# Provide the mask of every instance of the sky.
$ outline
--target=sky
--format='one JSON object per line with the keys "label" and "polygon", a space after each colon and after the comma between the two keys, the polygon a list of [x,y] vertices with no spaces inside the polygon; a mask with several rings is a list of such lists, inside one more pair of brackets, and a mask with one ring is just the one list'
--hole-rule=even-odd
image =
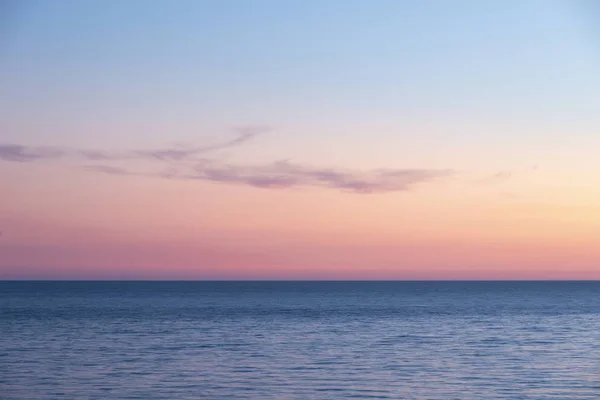
{"label": "sky", "polygon": [[257,0],[103,1],[77,0],[45,1],[8,1],[0,6],[0,279],[600,279],[600,6],[588,0],[435,1],[431,0]]}

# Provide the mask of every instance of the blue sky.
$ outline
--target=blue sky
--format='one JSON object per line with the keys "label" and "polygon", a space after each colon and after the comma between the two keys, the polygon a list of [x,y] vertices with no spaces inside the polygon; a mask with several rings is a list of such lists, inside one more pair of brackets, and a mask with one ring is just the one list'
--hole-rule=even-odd
{"label": "blue sky", "polygon": [[[8,121],[7,139],[40,142],[58,141],[81,142],[81,132],[95,120],[113,121],[122,128],[102,135],[109,145],[180,136],[182,140],[193,139],[198,121],[207,128],[249,124],[270,124],[290,130],[290,141],[298,130],[309,140],[338,133],[325,133],[319,127],[338,126],[340,131],[354,124],[385,123],[401,127],[405,122],[435,120],[450,124],[465,118],[487,124],[500,123],[577,126],[600,105],[596,94],[600,88],[599,59],[594,49],[600,45],[575,2],[560,1],[444,2],[420,1],[184,1],[173,2],[148,1],[102,2],[79,1],[26,1],[18,4],[10,40],[4,42],[0,75],[7,84],[1,95],[3,120]],[[482,132],[453,133],[452,129],[435,137],[448,145],[474,142],[486,134]],[[144,121],[152,120],[154,126],[176,124],[182,132],[164,134],[159,128],[142,131]],[[492,134],[484,139],[489,143],[505,140]],[[374,132],[361,132],[361,139]],[[535,128],[529,134],[542,135]],[[382,140],[393,133],[381,133]]]}

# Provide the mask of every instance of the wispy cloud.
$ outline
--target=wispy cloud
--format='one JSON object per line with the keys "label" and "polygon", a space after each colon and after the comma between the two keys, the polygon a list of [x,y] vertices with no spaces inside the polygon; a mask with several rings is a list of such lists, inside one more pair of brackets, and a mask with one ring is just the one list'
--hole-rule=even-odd
{"label": "wispy cloud", "polygon": [[270,131],[271,127],[261,126],[254,127],[244,127],[236,128],[236,136],[232,139],[226,142],[202,146],[177,146],[177,147],[146,151],[134,151],[135,154],[143,158],[153,158],[164,161],[181,161],[189,159],[202,154],[234,147],[238,146],[253,139],[258,135]]}
{"label": "wispy cloud", "polygon": [[495,184],[507,182],[524,175],[526,175],[537,171],[539,167],[538,167],[537,163],[533,165],[513,170],[504,170],[498,171],[477,180],[476,179],[476,183],[489,184]]}
{"label": "wispy cloud", "polygon": [[5,144],[0,146],[0,160],[15,162],[31,162],[39,160],[55,159],[63,157],[66,153],[62,150],[57,148],[47,147],[33,147],[14,144]]}
{"label": "wispy cloud", "polygon": [[505,170],[506,171],[500,171],[495,173],[488,177],[483,179],[484,184],[485,183],[490,183],[503,182],[508,180],[512,178],[514,174],[514,172]]}
{"label": "wispy cloud", "polygon": [[452,175],[454,171],[448,170],[406,169],[381,169],[362,171],[334,168],[322,168],[291,163],[287,161],[281,161],[261,166],[240,166],[226,164],[220,165],[200,165],[195,168],[194,173],[185,177],[189,179],[198,179],[214,182],[235,183],[264,188],[287,188],[303,186],[310,187],[326,187],[356,193],[369,193],[399,191],[409,190],[413,185]]}
{"label": "wispy cloud", "polygon": [[[235,137],[225,142],[200,146],[180,146],[151,150],[134,150],[122,153],[110,152],[99,150],[76,150],[72,151],[56,148],[37,148],[11,144],[0,146],[0,159],[15,162],[28,162],[66,158],[97,162],[102,161],[100,165],[85,165],[80,167],[88,171],[112,175],[125,175],[150,176],[165,179],[199,180],[220,183],[236,184],[262,188],[279,189],[299,187],[317,187],[334,189],[354,193],[378,193],[410,190],[415,185],[454,175],[453,170],[421,169],[389,169],[357,170],[329,167],[321,167],[292,163],[287,160],[258,165],[250,165],[230,164],[218,158],[204,158],[206,154],[238,146],[271,129],[267,127],[244,127],[236,129]],[[154,168],[151,172],[136,171],[120,166],[110,165],[116,161],[136,160],[149,161]],[[166,169],[156,172],[157,167]]]}
{"label": "wispy cloud", "polygon": [[113,153],[105,151],[97,150],[80,150],[73,152],[75,157],[84,159],[92,161],[120,160],[132,158],[132,155],[128,153],[126,154]]}
{"label": "wispy cloud", "polygon": [[332,168],[322,168],[305,165],[293,164],[287,161],[282,161],[261,165],[236,165],[226,164],[216,161],[207,161],[193,167],[191,171],[171,169],[163,172],[146,174],[104,165],[92,166],[87,166],[86,170],[113,175],[146,175],[167,179],[200,180],[218,183],[236,184],[268,189],[280,189],[300,187],[318,187],[335,189],[347,192],[367,194],[410,190],[416,184],[428,182],[453,175],[455,171],[449,170],[405,169],[381,169],[362,171]]}
{"label": "wispy cloud", "polygon": [[138,149],[122,152],[113,152],[101,150],[92,150],[88,149],[76,150],[66,148],[50,147],[38,147],[15,144],[0,144],[0,160],[15,162],[29,162],[56,159],[80,159],[92,161],[136,160],[147,160],[176,161],[192,160],[199,155],[239,146],[251,140],[260,134],[268,132],[272,129],[267,126],[249,126],[236,128],[234,137],[230,140],[219,143],[198,146],[188,145],[182,145],[157,149]]}
{"label": "wispy cloud", "polygon": [[81,168],[91,172],[96,172],[105,174],[114,175],[139,175],[138,173],[132,172],[124,168],[106,165],[86,165]]}

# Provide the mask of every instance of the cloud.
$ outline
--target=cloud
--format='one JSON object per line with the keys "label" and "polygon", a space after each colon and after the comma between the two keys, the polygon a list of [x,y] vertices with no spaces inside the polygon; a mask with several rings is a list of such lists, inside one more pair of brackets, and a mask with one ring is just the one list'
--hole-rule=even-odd
{"label": "cloud", "polygon": [[[237,127],[235,137],[225,142],[201,146],[187,146],[183,145],[152,150],[135,150],[121,153],[98,150],[71,150],[47,147],[31,147],[13,144],[0,145],[0,159],[5,161],[20,162],[27,162],[57,159],[68,159],[78,161],[103,162],[99,164],[79,166],[87,171],[112,175],[124,175],[145,176],[166,179],[197,180],[219,183],[235,184],[268,189],[280,189],[300,187],[313,187],[334,189],[346,192],[367,194],[410,190],[415,185],[451,176],[456,172],[449,170],[425,169],[388,169],[358,170],[298,164],[285,160],[259,165],[229,164],[220,159],[202,157],[206,154],[239,146],[270,130],[270,127]],[[144,161],[145,171],[134,172],[127,168],[110,164],[116,161]]]}
{"label": "cloud", "polygon": [[107,165],[87,165],[82,167],[84,170],[88,171],[95,172],[112,175],[138,175],[140,174],[132,172],[120,167],[111,166]]}
{"label": "cloud", "polygon": [[89,171],[112,175],[131,175],[152,177],[173,180],[199,180],[217,183],[242,185],[266,189],[283,189],[299,187],[311,187],[336,189],[346,192],[363,194],[406,191],[411,190],[414,185],[452,176],[456,173],[451,170],[405,169],[379,169],[364,171],[330,168],[322,168],[290,163],[289,161],[282,161],[261,165],[236,165],[226,164],[216,161],[205,160],[189,170],[182,168],[171,168],[161,172],[152,172],[146,173],[129,171],[123,168],[106,165],[90,165],[83,168]]}
{"label": "cloud", "polygon": [[523,175],[537,171],[539,167],[536,163],[534,165],[523,168],[516,170],[501,170],[482,178],[477,180],[476,182],[486,184],[490,184],[501,183],[509,181]]}
{"label": "cloud", "polygon": [[131,155],[111,153],[106,151],[96,150],[80,150],[75,152],[75,156],[88,160],[93,161],[116,160],[131,158]]}
{"label": "cloud", "polygon": [[270,131],[270,127],[263,126],[235,128],[237,134],[236,137],[226,142],[203,146],[180,146],[173,148],[168,148],[148,151],[144,150],[134,151],[134,154],[143,158],[152,158],[164,161],[183,161],[205,153],[212,152],[238,146],[255,138],[258,135]]}
{"label": "cloud", "polygon": [[488,177],[488,178],[484,179],[484,182],[490,183],[499,182],[505,181],[510,179],[513,177],[514,173],[513,171],[499,171]]}
{"label": "cloud", "polygon": [[230,147],[239,145],[252,139],[261,134],[266,133],[272,130],[272,128],[268,126],[247,126],[245,127],[239,127],[235,129],[238,134],[236,138],[227,143],[222,147]]}
{"label": "cloud", "polygon": [[0,144],[0,160],[12,162],[30,162],[66,158],[93,161],[132,160],[154,160],[180,162],[186,160],[194,160],[198,155],[239,146],[253,139],[260,134],[270,131],[270,126],[249,126],[236,128],[234,138],[224,142],[200,146],[190,146],[182,145],[160,149],[148,150],[137,149],[126,152],[112,152],[100,150],[74,150],[65,148],[47,147],[36,147],[17,144]]}
{"label": "cloud", "polygon": [[135,152],[139,157],[144,158],[154,158],[158,160],[165,161],[181,161],[188,158],[201,152],[201,149],[195,148],[185,148],[169,148],[157,150],[147,151],[137,151]]}
{"label": "cloud", "polygon": [[184,176],[187,179],[196,179],[214,182],[242,184],[255,187],[266,188],[318,187],[331,188],[354,193],[370,193],[400,191],[405,191],[411,189],[413,185],[453,175],[452,170],[404,169],[379,169],[367,171],[358,171],[345,169],[323,168],[294,164],[287,161],[280,161],[274,163],[258,166],[238,166],[226,164],[202,164],[196,167],[193,174]]}
{"label": "cloud", "polygon": [[32,147],[14,144],[5,144],[0,146],[0,159],[5,161],[14,162],[31,162],[39,160],[55,159],[60,158],[64,155],[64,151],[60,149],[49,147]]}

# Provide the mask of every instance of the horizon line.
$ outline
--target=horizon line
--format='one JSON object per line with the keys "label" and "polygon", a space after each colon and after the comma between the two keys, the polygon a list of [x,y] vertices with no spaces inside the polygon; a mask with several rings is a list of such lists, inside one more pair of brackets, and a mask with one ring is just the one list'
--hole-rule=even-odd
{"label": "horizon line", "polygon": [[342,283],[347,282],[423,282],[600,282],[600,279],[0,279],[0,282],[199,282],[216,283],[220,282],[229,283],[276,282],[338,282]]}

